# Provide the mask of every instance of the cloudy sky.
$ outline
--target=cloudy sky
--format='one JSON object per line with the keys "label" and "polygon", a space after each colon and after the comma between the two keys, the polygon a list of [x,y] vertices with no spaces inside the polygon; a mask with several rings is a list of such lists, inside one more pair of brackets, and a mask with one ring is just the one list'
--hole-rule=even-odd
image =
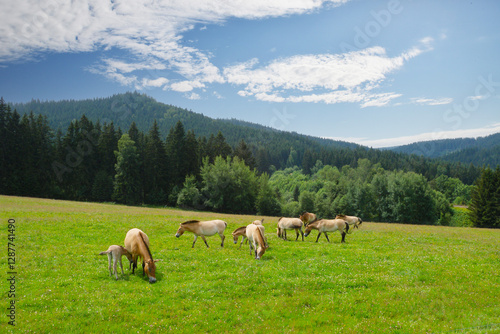
{"label": "cloudy sky", "polygon": [[164,0],[45,0],[0,0],[0,94],[7,102],[24,102],[32,99],[51,100],[95,98],[135,90],[145,93],[162,102],[179,106],[216,118],[236,118],[284,130],[354,142],[373,147],[393,146],[422,140],[483,136],[500,131],[500,4],[497,0],[382,0],[236,0],[230,1]]}

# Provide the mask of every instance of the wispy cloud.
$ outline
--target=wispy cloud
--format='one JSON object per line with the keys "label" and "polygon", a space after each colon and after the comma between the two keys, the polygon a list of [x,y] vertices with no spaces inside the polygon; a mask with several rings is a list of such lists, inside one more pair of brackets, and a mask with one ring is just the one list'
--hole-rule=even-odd
{"label": "wispy cloud", "polygon": [[[182,33],[194,29],[196,24],[203,24],[200,29],[204,30],[207,24],[223,22],[229,18],[258,19],[288,15],[308,13],[325,5],[334,6],[341,5],[349,0],[259,0],[253,1],[187,0],[181,1],[117,0],[113,1],[89,0],[76,1],[56,0],[41,1],[35,0],[7,1],[0,12],[0,63],[21,60],[34,60],[38,54],[49,52],[89,52],[99,49],[109,50],[114,48],[129,51],[128,59],[117,60],[105,57],[100,64],[93,66],[91,70],[125,85],[131,85],[139,88],[162,84],[164,89],[175,89],[179,91],[190,91],[186,83],[176,83],[185,80],[191,81],[191,89],[202,86],[200,83],[223,82],[219,69],[211,63],[210,56],[195,48],[182,44]],[[158,76],[154,71],[167,70],[175,73],[174,77],[183,76],[181,80]]]}
{"label": "wispy cloud", "polygon": [[431,49],[432,38],[425,38],[419,45],[412,48],[395,57],[388,57],[383,47],[374,47],[342,54],[329,54],[301,55],[272,61],[267,65],[258,67],[259,61],[255,59],[228,67],[223,70],[223,76],[229,83],[245,86],[238,94],[244,96],[254,96],[257,100],[279,102],[321,102],[329,104],[345,102],[355,102],[360,103],[362,107],[379,106],[387,105],[392,100],[402,95],[392,92],[376,93],[375,89],[386,79],[388,74],[401,68],[405,62]]}
{"label": "wispy cloud", "polygon": [[449,104],[453,102],[453,98],[448,98],[442,97],[444,98],[434,98],[436,99],[428,98],[412,98],[410,99],[411,103],[415,104],[424,105],[428,105],[432,106],[437,105],[444,105]]}
{"label": "wispy cloud", "polygon": [[[104,55],[100,62],[90,67],[90,71],[127,86],[137,89],[157,88],[183,93],[189,98],[201,98],[200,94],[212,83],[227,83],[242,87],[238,94],[247,98],[273,102],[346,103],[357,103],[362,107],[384,106],[402,95],[396,92],[381,92],[379,88],[389,74],[402,68],[405,63],[425,52],[432,50],[434,41],[433,37],[425,37],[415,46],[394,57],[389,57],[384,48],[378,46],[340,54],[318,54],[300,55],[276,59],[262,66],[257,58],[220,69],[212,63],[212,55],[186,44],[182,37],[185,32],[195,29],[205,30],[209,24],[220,23],[230,18],[257,19],[309,13],[325,6],[340,6],[350,0],[257,0],[253,1],[189,0],[181,1],[117,0],[109,2],[98,0],[86,0],[71,2],[64,0],[27,0],[8,2],[0,13],[0,62],[36,58],[37,54],[47,52],[84,52],[103,50]],[[421,99],[414,103],[442,104],[447,101]],[[114,49],[126,50],[118,59],[115,53],[105,51]]]}

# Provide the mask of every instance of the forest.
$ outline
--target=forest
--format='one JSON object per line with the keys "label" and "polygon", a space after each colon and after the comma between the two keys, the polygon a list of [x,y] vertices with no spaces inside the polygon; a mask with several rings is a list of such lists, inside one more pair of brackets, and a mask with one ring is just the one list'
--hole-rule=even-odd
{"label": "forest", "polygon": [[[271,136],[277,131],[265,131],[268,140],[255,141],[255,137],[245,137],[245,130],[252,134],[252,129],[247,127],[227,128],[238,141],[228,141],[222,131],[200,136],[192,129],[186,130],[182,121],[178,120],[169,130],[167,135],[163,136],[158,122],[154,119],[147,131],[141,131],[133,120],[126,132],[111,122],[92,121],[84,115],[70,122],[66,130],[52,129],[47,116],[31,112],[22,114],[11,108],[2,98],[0,102],[0,194],[101,202],[113,202],[131,205],[163,205],[219,212],[296,216],[304,210],[316,212],[320,217],[330,217],[340,213],[359,215],[363,220],[420,224],[465,225],[457,223],[452,204],[471,206],[475,213],[471,214],[470,226],[499,227],[500,170],[453,163],[400,153],[325,143],[306,136],[291,134],[285,138]],[[493,194],[485,204],[477,200],[485,196],[481,191]],[[485,206],[487,212],[479,213]]]}

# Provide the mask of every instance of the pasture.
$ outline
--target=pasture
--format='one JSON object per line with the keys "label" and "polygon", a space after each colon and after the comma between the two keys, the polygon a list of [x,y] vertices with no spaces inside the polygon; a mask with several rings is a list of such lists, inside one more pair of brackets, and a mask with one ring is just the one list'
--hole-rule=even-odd
{"label": "pasture", "polygon": [[[2,288],[0,332],[33,333],[87,333],[108,332],[119,333],[174,332],[331,333],[456,333],[500,333],[500,230],[389,224],[364,222],[359,229],[347,235],[345,244],[340,243],[341,237],[338,232],[329,233],[330,243],[322,236],[316,244],[316,230],[303,241],[283,241],[276,236],[276,217],[264,217],[265,232],[270,247],[259,261],[249,254],[248,245],[234,245],[231,236],[233,230],[263,217],[196,212],[159,208],[150,208],[0,196],[0,211],[4,254],[1,259]],[[118,274],[119,281],[109,275],[106,257],[97,255],[113,244],[123,245],[126,232],[133,227],[141,228],[149,236],[153,258],[161,260],[156,265],[156,284],[149,284],[139,263],[135,276],[129,273],[127,259],[123,257],[125,275]],[[228,223],[224,248],[220,247],[219,235],[207,238],[210,248],[199,242],[192,249],[193,235],[187,232],[179,238],[174,237],[181,221],[223,219]],[[7,221],[12,218],[16,220],[16,327],[8,325],[7,309],[9,305],[7,274]]]}

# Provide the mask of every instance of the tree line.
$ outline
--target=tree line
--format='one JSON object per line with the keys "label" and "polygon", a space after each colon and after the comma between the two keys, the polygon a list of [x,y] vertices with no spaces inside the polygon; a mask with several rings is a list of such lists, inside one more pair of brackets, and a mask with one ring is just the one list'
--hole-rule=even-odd
{"label": "tree line", "polygon": [[[182,122],[178,121],[163,140],[156,120],[145,134],[133,122],[126,133],[111,123],[92,122],[85,116],[71,122],[65,132],[52,130],[46,117],[32,113],[20,115],[0,99],[0,194],[30,196],[86,201],[113,202],[135,205],[145,204],[174,206],[223,212],[297,216],[303,210],[313,211],[321,216],[330,217],[338,213],[356,214],[367,220],[412,223],[448,224],[453,213],[449,203],[463,204],[470,202],[476,213],[487,207],[498,208],[499,171],[484,169],[475,187],[468,185],[459,178],[451,177],[448,165],[437,165],[435,173],[439,175],[430,179],[423,174],[403,168],[387,169],[382,162],[374,162],[345,148],[348,159],[358,158],[339,167],[331,160],[343,161],[338,150],[311,151],[306,149],[301,155],[293,146],[289,148],[282,168],[276,168],[269,159],[270,153],[264,146],[252,147],[242,140],[232,147],[220,131],[215,135],[197,137],[193,130],[186,131]],[[487,210],[487,220],[484,213],[477,213],[476,226],[496,226],[499,210]],[[494,195],[485,204],[474,200],[476,194],[480,194],[484,183],[488,195],[492,190]]]}

